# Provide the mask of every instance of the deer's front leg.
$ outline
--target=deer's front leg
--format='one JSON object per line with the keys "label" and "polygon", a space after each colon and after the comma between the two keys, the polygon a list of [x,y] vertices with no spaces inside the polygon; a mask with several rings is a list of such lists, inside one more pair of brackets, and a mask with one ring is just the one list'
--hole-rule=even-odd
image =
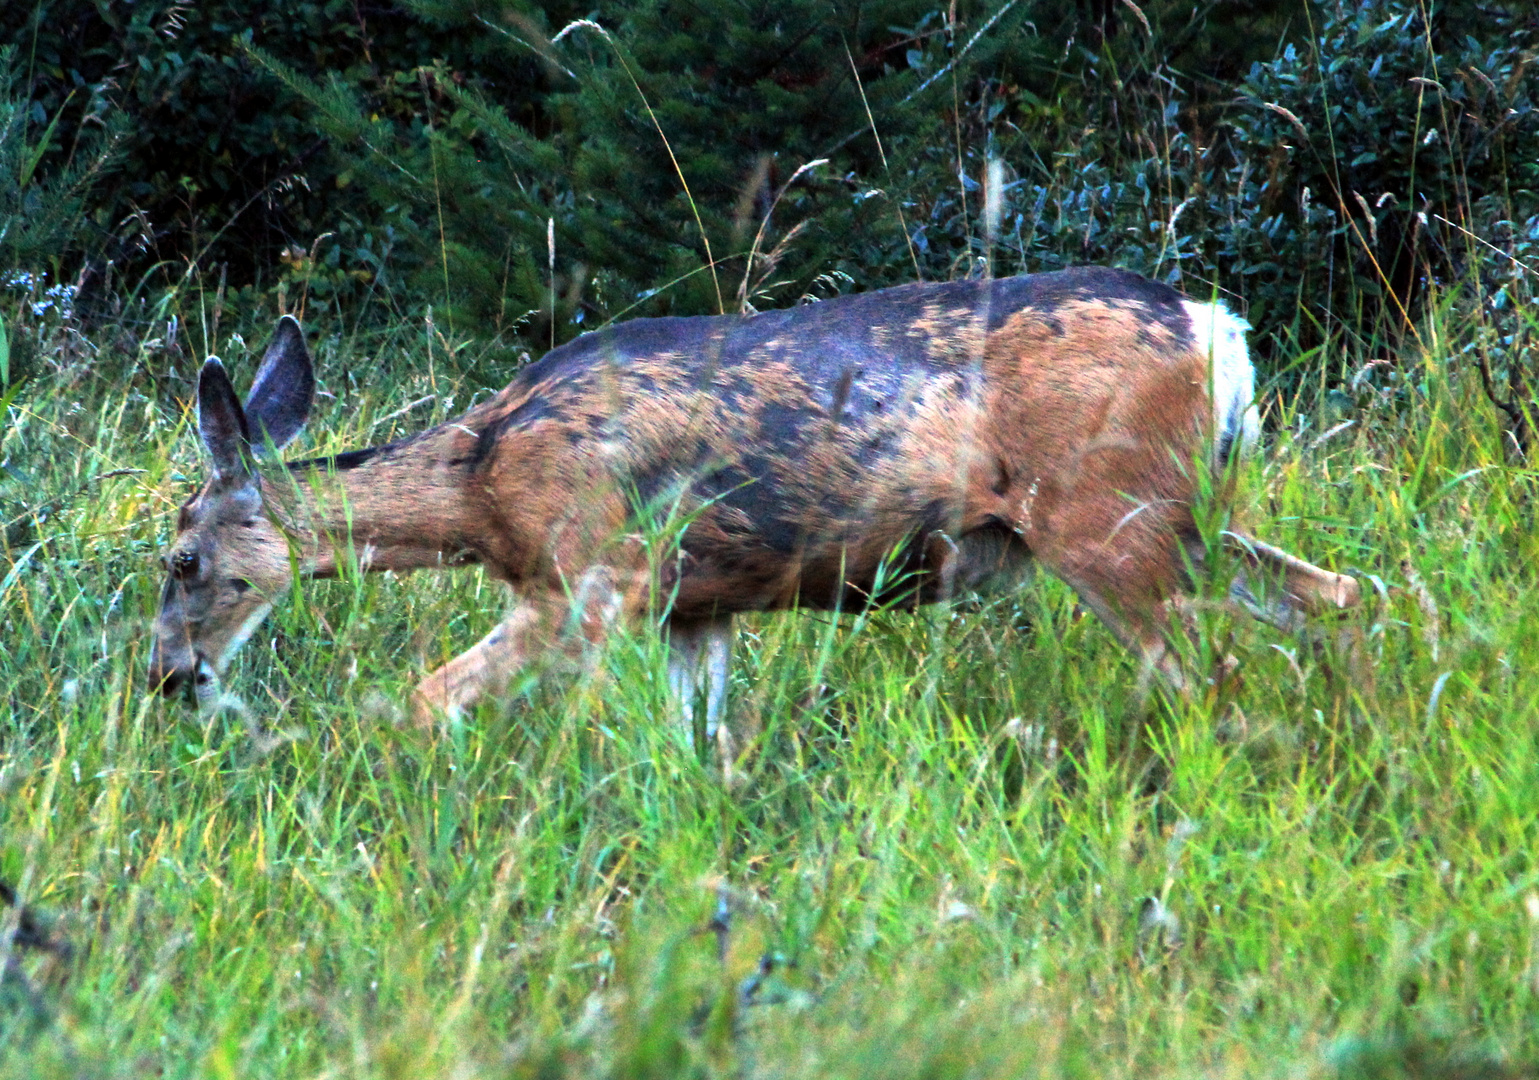
{"label": "deer's front leg", "polygon": [[626,598],[617,584],[618,577],[611,567],[597,566],[585,571],[570,593],[554,591],[520,603],[481,641],[422,680],[412,697],[413,720],[418,726],[431,727],[440,719],[458,717],[481,696],[503,694],[517,672],[534,657],[552,651],[563,653],[587,652],[591,657],[624,608]]}
{"label": "deer's front leg", "polygon": [[705,740],[716,740],[724,714],[731,648],[735,637],[733,617],[728,615],[714,620],[690,623],[670,622],[668,628],[668,681],[679,708],[683,728],[692,738],[695,730],[695,708],[703,688],[705,701]]}
{"label": "deer's front leg", "polygon": [[429,729],[442,718],[457,718],[479,698],[487,693],[498,694],[504,690],[517,670],[549,643],[551,614],[546,605],[526,603],[519,605],[480,641],[451,661],[427,675],[417,686],[412,696],[411,708],[414,724]]}

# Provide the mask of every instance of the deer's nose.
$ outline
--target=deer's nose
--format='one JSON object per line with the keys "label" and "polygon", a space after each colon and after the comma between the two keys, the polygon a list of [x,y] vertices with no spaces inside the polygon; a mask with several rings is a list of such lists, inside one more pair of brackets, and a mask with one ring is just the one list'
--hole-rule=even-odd
{"label": "deer's nose", "polygon": [[168,651],[157,647],[152,652],[148,675],[150,686],[167,698],[184,695],[190,691],[203,692],[205,686],[215,678],[212,669],[197,653],[190,653],[184,656],[177,656],[174,650]]}
{"label": "deer's nose", "polygon": [[193,673],[189,670],[180,668],[162,669],[157,665],[152,667],[149,676],[150,682],[163,696],[172,697],[184,691]]}

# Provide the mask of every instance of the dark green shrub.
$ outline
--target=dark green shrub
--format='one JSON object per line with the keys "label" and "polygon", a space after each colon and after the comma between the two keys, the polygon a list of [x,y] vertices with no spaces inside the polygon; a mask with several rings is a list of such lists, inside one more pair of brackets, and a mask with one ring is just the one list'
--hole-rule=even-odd
{"label": "dark green shrub", "polygon": [[[993,257],[1001,270],[1046,268],[1079,261],[1121,263],[1201,293],[1212,288],[1236,298],[1257,328],[1318,344],[1344,324],[1397,335],[1409,330],[1435,288],[1467,282],[1478,265],[1488,291],[1511,281],[1539,241],[1539,18],[1481,4],[1447,5],[1429,27],[1410,0],[1368,0],[1352,5],[1317,0],[1306,9],[1314,21],[1305,42],[1285,44],[1276,59],[1254,64],[1225,103],[1204,96],[1201,82],[1132,48],[1118,70],[1113,52],[1082,56],[1080,106],[1048,113],[1051,124],[996,137],[995,150],[1013,169],[1004,226]],[[944,240],[950,248],[966,242],[954,226]],[[1115,93],[1095,95],[1095,82],[1118,86]]]}
{"label": "dark green shrub", "polygon": [[[370,89],[380,109],[409,112],[421,90],[398,75],[441,59],[471,67],[478,43],[442,35],[391,5],[344,0],[248,0],[194,4],[184,0],[37,0],[0,6],[0,43],[15,46],[19,88],[30,101],[29,122],[34,132],[50,118],[63,116],[62,131],[82,130],[87,118],[112,113],[121,117],[119,181],[90,200],[87,226],[69,239],[70,255],[102,269],[109,260],[132,281],[161,263],[172,280],[192,266],[228,265],[235,284],[276,273],[282,253],[308,249],[350,203],[359,219],[375,221],[379,208],[366,207],[336,166],[301,102],[246,55],[251,41],[303,71],[336,72],[351,84]],[[70,166],[71,144],[58,140],[40,162],[42,176],[61,174]]]}
{"label": "dark green shrub", "polygon": [[[32,369],[33,342],[27,328],[41,321],[71,317],[79,282],[71,256],[78,238],[89,226],[89,204],[114,166],[123,134],[121,122],[98,97],[87,100],[85,118],[72,122],[62,109],[49,117],[18,93],[14,49],[0,45],[0,396]],[[41,168],[44,159],[59,146],[69,147],[66,158],[54,169]]]}
{"label": "dark green shrub", "polygon": [[[887,140],[950,141],[925,76],[984,63],[1014,37],[1008,19],[967,50],[924,0],[832,4],[811,0],[723,4],[638,0],[604,21],[567,29],[536,5],[510,4],[490,15],[475,8],[419,3],[413,7],[447,34],[497,31],[509,58],[541,62],[536,105],[489,74],[439,65],[420,74],[429,88],[421,113],[388,117],[338,76],[320,84],[263,53],[263,60],[310,102],[347,174],[368,191],[371,205],[394,209],[390,221],[400,242],[393,260],[408,295],[433,298],[484,325],[523,325],[535,342],[550,341],[621,315],[737,310],[741,304],[783,304],[812,289],[836,288],[840,271],[869,281],[913,277],[900,205],[908,172],[884,166],[872,126]],[[984,6],[969,3],[962,14],[982,23]]]}
{"label": "dark green shrub", "polygon": [[[15,53],[12,47],[0,46],[0,274],[14,273],[18,268],[52,268],[57,275],[78,233],[85,227],[87,205],[94,189],[114,164],[117,146],[123,136],[122,127],[99,95],[84,95],[83,115],[71,116],[61,109],[50,115],[24,97],[17,86]],[[61,164],[48,170],[41,167],[49,154],[64,156]]]}
{"label": "dark green shrub", "polygon": [[[793,303],[800,295],[980,272],[1007,273],[1091,262],[1126,265],[1199,292],[1234,296],[1260,330],[1318,344],[1346,322],[1403,333],[1431,291],[1481,270],[1488,292],[1511,286],[1522,262],[1539,242],[1539,115],[1535,111],[1536,16],[1468,0],[1438,6],[1430,26],[1412,0],[1253,6],[1236,2],[1060,5],[890,0],[876,2],[624,0],[552,42],[586,7],[529,0],[410,0],[406,8],[323,0],[258,0],[253,4],[36,0],[31,10],[0,10],[0,40],[21,44],[27,146],[57,117],[60,132],[88,131],[84,116],[122,115],[122,179],[81,203],[73,236],[45,245],[62,266],[115,264],[119,279],[219,270],[235,289],[287,287],[290,301],[351,312],[373,297],[402,310],[430,306],[463,331],[507,331],[534,348],[611,318]],[[82,159],[72,139],[53,138],[37,165],[50,185]],[[988,160],[1002,163],[1002,218],[991,237],[981,221]],[[247,290],[239,304],[268,303]]]}
{"label": "dark green shrub", "polygon": [[1513,265],[1481,247],[1490,243],[1521,257],[1539,224],[1539,19],[1491,3],[1438,5],[1430,25],[1420,5],[1402,0],[1372,0],[1354,5],[1317,4],[1318,41],[1312,50],[1287,47],[1277,60],[1256,66],[1239,87],[1241,104],[1233,120],[1237,170],[1215,215],[1240,223],[1223,229],[1217,257],[1250,281],[1259,319],[1273,325],[1286,324],[1295,298],[1305,300],[1311,318],[1324,326],[1362,312],[1383,316],[1389,326],[1405,331],[1432,284],[1455,282],[1482,262],[1506,276]]}

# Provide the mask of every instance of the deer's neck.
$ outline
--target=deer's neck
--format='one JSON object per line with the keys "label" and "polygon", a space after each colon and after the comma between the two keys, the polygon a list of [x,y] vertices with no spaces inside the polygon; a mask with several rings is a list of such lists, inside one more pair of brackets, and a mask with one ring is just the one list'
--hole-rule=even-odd
{"label": "deer's neck", "polygon": [[286,472],[263,480],[264,499],[301,546],[308,575],[333,577],[345,563],[353,561],[363,570],[405,570],[479,562],[468,479],[476,441],[474,433],[457,425],[446,425],[402,441],[360,451],[290,463]]}

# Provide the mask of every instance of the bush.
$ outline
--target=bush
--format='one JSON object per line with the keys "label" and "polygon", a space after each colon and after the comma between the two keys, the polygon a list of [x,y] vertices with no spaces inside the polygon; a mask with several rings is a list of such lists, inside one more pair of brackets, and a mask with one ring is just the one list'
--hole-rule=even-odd
{"label": "bush", "polygon": [[[732,310],[919,278],[1030,271],[1086,262],[1126,265],[1194,291],[1233,296],[1263,335],[1318,345],[1348,323],[1397,336],[1415,322],[1431,294],[1480,268],[1483,289],[1498,296],[1539,242],[1539,116],[1535,109],[1539,17],[1466,0],[1440,6],[1429,25],[1410,0],[1311,3],[1295,20],[1228,0],[1197,8],[1170,0],[1066,7],[898,0],[844,4],[632,0],[606,7],[602,21],[561,32],[588,9],[530,0],[408,0],[406,8],[313,0],[115,5],[93,0],[37,0],[32,10],[0,12],[0,40],[28,42],[26,139],[87,129],[87,116],[122,115],[122,182],[79,204],[81,228],[49,249],[61,266],[111,264],[138,280],[158,265],[173,275],[219,268],[233,287],[286,288],[310,307],[355,312],[379,297],[397,312],[434,306],[440,322],[538,347],[618,316]],[[38,176],[66,190],[73,143],[54,137],[38,161]],[[1001,220],[991,232],[981,220],[989,161],[999,162]],[[270,303],[260,293],[232,294],[235,304]]]}
{"label": "bush", "polygon": [[[409,295],[433,297],[465,316],[500,327],[523,324],[534,341],[546,342],[623,315],[735,310],[744,305],[783,304],[814,287],[829,289],[858,267],[863,283],[897,269],[910,277],[896,192],[871,127],[888,140],[939,139],[936,105],[924,91],[925,74],[986,62],[1010,37],[1008,20],[996,25],[997,36],[966,50],[923,0],[837,4],[800,0],[732,5],[641,0],[619,9],[603,28],[589,22],[564,28],[532,5],[510,5],[493,17],[471,8],[413,4],[446,33],[497,32],[508,57],[543,64],[535,105],[521,88],[487,77],[496,64],[468,73],[442,64],[419,74],[428,88],[422,113],[390,117],[340,77],[317,83],[264,54],[264,60],[313,105],[346,174],[367,188],[371,205],[392,208],[397,264]],[[350,256],[375,268],[378,262],[359,250]]]}
{"label": "bush", "polygon": [[[29,104],[16,91],[14,50],[0,45],[0,294],[21,295],[22,326],[56,308],[69,309],[79,284],[70,278],[70,255],[77,237],[87,228],[89,200],[104,176],[112,170],[123,132],[120,119],[106,109],[101,98],[88,98],[83,119],[68,127],[63,109],[49,116]],[[30,368],[27,339],[6,331],[0,310],[0,395]],[[40,170],[41,162],[56,146],[68,144],[69,152],[62,164],[51,170]]]}
{"label": "bush", "polygon": [[[1285,44],[1277,58],[1252,65],[1228,102],[1214,103],[1196,80],[1166,66],[1146,50],[1130,47],[1121,60],[1141,62],[1115,94],[1096,96],[1092,83],[1111,84],[1112,54],[1084,57],[1082,107],[1056,117],[1045,156],[1041,129],[998,137],[995,151],[1015,169],[996,258],[1005,270],[1045,268],[1080,261],[1121,263],[1200,293],[1213,289],[1236,297],[1258,329],[1317,345],[1347,324],[1397,336],[1413,326],[1438,287],[1464,283],[1479,266],[1488,292],[1510,281],[1539,239],[1539,73],[1539,18],[1471,4],[1445,6],[1430,26],[1407,0],[1368,0],[1351,6],[1317,0],[1309,9],[1314,27],[1304,44]],[[1119,111],[1140,126],[1116,122]]]}
{"label": "bush", "polygon": [[[85,226],[87,202],[95,186],[113,166],[118,142],[123,138],[122,125],[99,95],[85,95],[80,119],[68,118],[63,108],[50,115],[17,92],[15,49],[0,45],[0,272],[8,268],[49,266],[58,272],[75,238]],[[51,169],[39,168],[48,155],[64,154],[62,163]]]}
{"label": "bush", "polygon": [[[120,183],[99,189],[87,204],[87,225],[66,240],[67,261],[103,269],[110,263],[135,281],[158,265],[169,272],[160,281],[174,280],[189,268],[228,265],[235,284],[274,276],[282,254],[306,249],[357,196],[339,173],[301,102],[249,58],[244,48],[253,41],[291,65],[307,70],[337,72],[355,85],[377,88],[385,107],[394,107],[395,72],[431,64],[435,56],[468,66],[476,43],[444,38],[392,6],[339,0],[225,0],[195,5],[183,0],[143,0],[127,5],[101,0],[35,0],[0,6],[0,43],[16,47],[21,91],[29,102],[27,121],[34,133],[61,116],[60,132],[83,130],[98,117],[118,116]],[[67,175],[74,154],[69,140],[56,140],[38,162],[42,177]],[[358,205],[353,214],[366,220],[377,212]]]}
{"label": "bush", "polygon": [[1418,4],[1373,0],[1350,7],[1319,3],[1319,44],[1306,52],[1289,45],[1277,60],[1256,66],[1240,87],[1241,104],[1233,123],[1239,170],[1231,170],[1230,206],[1214,209],[1239,223],[1222,230],[1218,257],[1232,262],[1233,272],[1254,281],[1259,316],[1271,325],[1284,325],[1296,300],[1306,298],[1309,317],[1325,329],[1360,309],[1403,331],[1416,318],[1432,284],[1455,282],[1484,262],[1506,275],[1512,267],[1506,260],[1491,261],[1484,242],[1521,256],[1539,225],[1539,72],[1539,19],[1484,4],[1445,5],[1429,25]]}

